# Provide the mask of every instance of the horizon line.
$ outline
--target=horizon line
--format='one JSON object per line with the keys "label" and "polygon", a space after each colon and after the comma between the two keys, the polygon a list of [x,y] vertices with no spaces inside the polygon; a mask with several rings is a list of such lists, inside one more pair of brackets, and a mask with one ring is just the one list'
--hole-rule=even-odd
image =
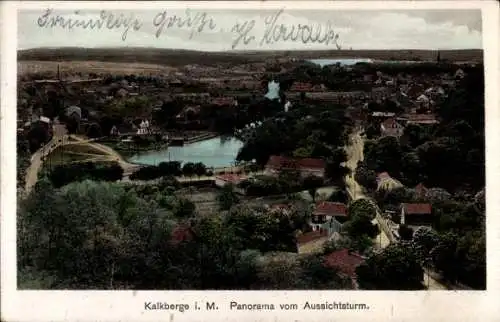
{"label": "horizon line", "polygon": [[185,51],[205,53],[234,53],[257,52],[299,52],[308,51],[315,52],[328,51],[332,52],[339,51],[412,51],[456,51],[479,50],[484,51],[484,48],[453,48],[441,49],[437,48],[421,49],[408,48],[378,49],[361,48],[357,49],[305,49],[265,49],[231,50],[201,50],[178,48],[165,48],[146,46],[114,46],[108,47],[104,46],[94,47],[66,46],[48,46],[46,47],[36,47],[17,49],[16,52],[41,49],[49,50],[68,49],[88,49],[92,50],[101,49],[141,49],[160,50]]}

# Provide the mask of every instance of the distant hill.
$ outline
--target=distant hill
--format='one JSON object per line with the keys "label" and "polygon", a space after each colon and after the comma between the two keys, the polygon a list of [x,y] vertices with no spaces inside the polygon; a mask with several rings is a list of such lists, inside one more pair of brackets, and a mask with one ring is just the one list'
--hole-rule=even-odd
{"label": "distant hill", "polygon": [[[231,64],[241,64],[261,61],[266,59],[290,57],[301,59],[328,58],[367,58],[377,60],[435,60],[438,52],[434,50],[339,50],[317,51],[243,51],[207,52],[176,49],[142,48],[125,47],[121,48],[91,48],[63,47],[61,48],[38,48],[18,51],[18,61],[92,61],[115,62],[135,62],[174,66],[190,64],[210,65],[226,63]],[[462,61],[470,61],[483,62],[483,49],[468,49],[466,50],[440,50],[441,60]]]}

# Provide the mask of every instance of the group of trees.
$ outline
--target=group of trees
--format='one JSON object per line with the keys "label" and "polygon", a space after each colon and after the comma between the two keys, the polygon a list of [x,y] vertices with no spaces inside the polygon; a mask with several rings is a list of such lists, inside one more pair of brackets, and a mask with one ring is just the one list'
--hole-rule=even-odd
{"label": "group of trees", "polygon": [[345,231],[350,238],[359,244],[359,249],[357,250],[363,251],[372,245],[372,239],[378,235],[379,229],[377,225],[372,223],[372,222],[376,215],[376,209],[374,204],[367,199],[358,199],[350,204],[348,210],[348,216],[349,220],[343,226],[342,230]]}
{"label": "group of trees", "polygon": [[237,185],[239,187],[245,190],[246,195],[251,196],[263,196],[285,194],[289,194],[306,190],[310,192],[312,198],[315,199],[317,189],[324,185],[324,179],[313,175],[302,178],[297,171],[290,170],[283,170],[276,176],[261,175],[253,178],[250,178]]}
{"label": "group of trees", "polygon": [[391,290],[414,290],[423,289],[423,275],[424,271],[412,249],[402,245],[390,245],[381,252],[372,255],[356,269],[357,281],[362,289]]}
{"label": "group of trees", "polygon": [[114,181],[121,180],[123,176],[123,168],[116,162],[99,163],[91,162],[84,162],[86,163],[70,164],[63,164],[55,166],[48,174],[48,177],[53,185],[57,188],[75,181],[91,180],[98,181]]}
{"label": "group of trees", "polygon": [[21,136],[18,135],[17,140],[17,183],[18,187],[24,186],[25,180],[26,172],[30,165],[30,161],[31,155],[29,147],[29,142]]}
{"label": "group of trees", "polygon": [[156,166],[148,166],[142,167],[130,175],[130,180],[151,180],[167,176],[180,176],[182,175],[187,177],[198,176],[211,175],[212,173],[203,163],[199,162],[195,163],[190,162],[184,163],[181,167],[181,162],[177,161],[169,161],[167,162],[161,162]]}
{"label": "group of trees", "polygon": [[416,195],[414,191],[403,187],[388,191],[378,191],[375,195],[381,204],[397,205],[402,202],[431,202],[434,220],[432,229],[413,231],[407,227],[400,227],[400,236],[403,241],[409,241],[416,250],[420,264],[441,273],[444,279],[453,283],[462,283],[474,288],[481,289],[486,288],[485,217],[484,198],[477,200],[471,197],[478,191],[484,188],[485,182],[484,115],[484,89],[483,66],[466,69],[466,75],[448,95],[438,107],[437,112],[440,118],[440,124],[435,126],[426,126],[410,125],[406,127],[401,142],[386,137],[365,145],[365,163],[358,167],[356,175],[365,187],[374,188],[375,172],[386,171],[406,185],[411,187],[421,182],[430,187],[440,187],[428,189],[424,195]]}
{"label": "group of trees", "polygon": [[307,211],[299,208],[291,214],[268,213],[264,211],[258,215],[252,209],[240,206],[231,208],[227,213],[197,217],[192,203],[178,196],[176,192],[177,186],[174,180],[166,179],[154,186],[129,186],[116,183],[88,181],[75,182],[58,189],[53,187],[48,180],[41,179],[28,198],[19,202],[18,227],[18,282],[20,288],[51,289],[274,289],[347,288],[347,283],[332,269],[324,266],[320,254],[306,257],[296,254],[296,233],[306,226]]}
{"label": "group of trees", "polygon": [[344,117],[344,106],[318,105],[313,106],[296,104],[288,113],[277,114],[275,118],[267,120],[255,129],[253,134],[247,140],[237,156],[238,160],[248,161],[255,160],[260,166],[265,165],[271,155],[282,155],[297,158],[319,158],[326,160],[326,176],[331,180],[341,181],[347,170],[339,165],[346,160],[345,152],[338,148],[345,145],[350,124],[349,120]]}
{"label": "group of trees", "polygon": [[393,137],[385,137],[366,142],[364,151],[365,161],[360,167],[357,176],[362,184],[368,187],[373,187],[373,172],[381,172],[386,171],[407,186],[414,186],[421,182],[429,186],[438,186],[452,192],[463,190],[468,191],[477,191],[485,185],[484,113],[484,79],[482,73],[482,65],[474,68],[467,69],[466,77],[458,83],[456,88],[450,92],[444,101],[437,108],[437,113],[440,119],[440,125],[422,126],[413,124],[406,126],[401,141]]}
{"label": "group of trees", "polygon": [[[409,247],[416,254],[418,263],[423,267],[439,272],[446,281],[453,283],[462,283],[477,289],[484,289],[486,285],[486,256],[485,233],[485,201],[482,197],[471,200],[462,200],[448,193],[440,188],[432,188],[422,195],[417,195],[413,189],[401,187],[388,191],[379,191],[375,194],[379,202],[385,205],[385,209],[392,207],[396,210],[395,216],[399,217],[399,210],[398,205],[403,202],[424,202],[432,204],[432,215],[434,219],[431,227],[414,230],[406,225],[399,225],[400,247]],[[400,219],[395,217],[394,221]]]}

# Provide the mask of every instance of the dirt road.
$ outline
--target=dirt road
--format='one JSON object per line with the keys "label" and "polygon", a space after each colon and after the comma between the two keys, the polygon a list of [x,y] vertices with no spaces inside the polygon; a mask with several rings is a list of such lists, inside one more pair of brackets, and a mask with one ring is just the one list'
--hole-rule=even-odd
{"label": "dirt road", "polygon": [[108,156],[108,161],[116,161],[122,167],[124,171],[124,175],[129,175],[140,167],[140,165],[130,163],[123,159],[121,155],[113,149],[105,145],[93,142],[90,140],[85,139],[75,135],[70,135],[70,138],[82,144],[86,144],[96,150],[100,151],[104,154]]}
{"label": "dirt road", "polygon": [[[345,162],[345,166],[351,170],[351,174],[347,175],[345,179],[348,193],[352,200],[363,199],[368,199],[373,202],[373,201],[364,194],[363,187],[355,180],[354,175],[358,162],[363,160],[364,139],[360,135],[361,130],[356,130],[349,138],[350,144],[345,148],[348,160]],[[374,239],[376,248],[381,249],[387,247],[390,243],[390,237],[385,233],[383,229],[380,229],[380,234]],[[372,222],[380,227],[385,223],[379,222],[383,220],[381,215],[378,211],[377,216]]]}
{"label": "dirt road", "polygon": [[[363,199],[368,199],[374,203],[374,201],[365,196],[362,187],[358,184],[354,178],[355,169],[356,169],[358,161],[362,161],[363,159],[364,138],[360,134],[362,130],[357,130],[349,137],[350,143],[345,149],[348,159],[345,165],[351,170],[351,174],[347,175],[345,179],[347,190],[352,200]],[[424,270],[424,283],[429,290],[448,290],[448,288],[432,277]],[[380,233],[374,240],[376,248],[382,249],[388,246],[391,238],[384,232],[384,229],[380,229]],[[379,228],[381,228],[385,224],[378,208],[379,207],[375,205],[377,209],[377,215],[373,222],[374,224],[378,224]]]}

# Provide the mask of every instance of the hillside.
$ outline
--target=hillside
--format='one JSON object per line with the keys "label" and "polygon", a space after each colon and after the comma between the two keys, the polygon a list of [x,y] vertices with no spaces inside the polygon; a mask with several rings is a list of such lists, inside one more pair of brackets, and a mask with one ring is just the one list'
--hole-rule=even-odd
{"label": "hillside", "polygon": [[[340,50],[318,51],[236,51],[220,52],[207,52],[169,49],[147,48],[87,48],[65,47],[63,48],[38,48],[18,51],[18,61],[98,61],[105,62],[142,63],[172,66],[191,64],[209,65],[226,63],[231,64],[240,64],[256,62],[271,58],[294,57],[300,59],[329,58],[367,58],[379,60],[435,60],[437,52],[433,50]],[[476,49],[468,50],[448,50],[440,51],[442,59],[446,59],[454,61],[483,61],[483,50]]]}

